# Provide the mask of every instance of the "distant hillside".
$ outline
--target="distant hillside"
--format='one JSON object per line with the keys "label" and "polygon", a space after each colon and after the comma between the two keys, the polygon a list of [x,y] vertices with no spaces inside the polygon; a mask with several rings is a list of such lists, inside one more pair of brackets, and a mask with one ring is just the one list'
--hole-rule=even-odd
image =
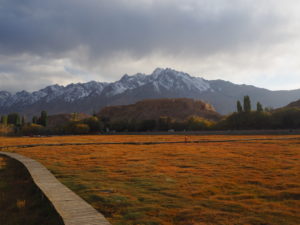
{"label": "distant hillside", "polygon": [[150,99],[141,101],[131,105],[119,106],[112,106],[103,108],[97,116],[108,118],[112,120],[132,120],[134,119],[138,121],[144,120],[157,119],[162,116],[167,116],[179,120],[183,120],[191,116],[198,116],[209,120],[216,121],[220,119],[221,115],[217,113],[211,105],[202,101],[198,100],[183,98],[176,99]]}
{"label": "distant hillside", "polygon": [[299,100],[292,102],[283,108],[300,108],[300,100]]}

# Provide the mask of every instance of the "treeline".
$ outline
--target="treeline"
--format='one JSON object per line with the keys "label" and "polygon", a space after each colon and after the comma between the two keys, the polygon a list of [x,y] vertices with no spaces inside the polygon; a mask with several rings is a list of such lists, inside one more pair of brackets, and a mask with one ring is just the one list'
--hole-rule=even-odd
{"label": "treeline", "polygon": [[[196,116],[192,116],[182,121],[176,120],[172,118],[163,116],[155,120],[144,120],[140,121],[134,120],[112,120],[109,118],[102,118],[95,115],[87,118],[81,119],[78,118],[77,113],[72,113],[70,120],[64,123],[49,126],[47,112],[42,110],[40,117],[33,117],[30,122],[26,122],[25,119],[18,114],[14,114],[17,119],[7,123],[5,119],[1,122],[0,127],[6,128],[2,134],[29,135],[41,135],[64,134],[84,134],[93,133],[116,132],[132,132],[155,131],[194,131],[211,129],[216,124],[213,122]],[[10,115],[2,117],[4,118],[10,117]],[[20,123],[18,118],[22,118],[20,120]]]}
{"label": "treeline", "polygon": [[78,119],[77,113],[73,113],[70,120],[61,124],[58,124],[54,126],[48,126],[49,119],[48,115],[46,111],[42,111],[39,117],[35,115],[30,121],[26,121],[25,117],[21,117],[18,113],[14,113],[7,115],[1,116],[0,125],[0,135],[42,135],[65,134],[87,134],[93,132],[103,132],[104,130],[103,123],[97,117],[93,116],[82,120]]}
{"label": "treeline", "polygon": [[236,112],[222,118],[224,119],[217,122],[207,120],[196,116],[192,116],[183,121],[177,120],[167,117],[161,117],[157,120],[131,121],[125,120],[113,121],[109,121],[109,118],[106,119],[107,123],[103,125],[113,130],[120,131],[166,131],[170,130],[179,131],[190,131],[213,130],[251,130],[274,129],[300,129],[300,108],[288,108],[288,107],[275,110],[268,108],[264,108],[260,102],[256,102],[254,110],[252,106],[251,100],[249,96],[244,96],[243,102],[237,101],[236,106]]}
{"label": "treeline", "polygon": [[25,117],[17,113],[11,113],[7,115],[2,115],[0,121],[0,135],[11,135],[16,134],[14,135],[26,134],[27,129],[32,130],[34,134],[35,133],[43,133],[46,128],[47,124],[48,116],[46,111],[42,111],[40,117],[33,117],[31,122],[26,122],[26,121]]}
{"label": "treeline", "polygon": [[[54,127],[44,130],[48,133],[59,134],[81,134],[96,133],[119,132],[132,132],[155,131],[168,131],[172,130],[177,131],[188,131],[207,130],[215,124],[212,122],[196,116],[192,116],[187,119],[183,121],[178,121],[169,117],[161,117],[156,120],[144,120],[140,121],[132,120],[111,120],[110,118],[93,116],[88,118],[83,119],[79,119],[74,112],[71,119],[67,123],[54,126]],[[28,126],[32,128],[32,124]],[[28,134],[28,130],[24,133]]]}
{"label": "treeline", "polygon": [[252,109],[251,100],[249,96],[245,96],[243,102],[237,101],[236,112],[224,117],[223,119],[217,122],[210,121],[196,116],[191,116],[184,120],[177,120],[173,118],[162,116],[157,119],[144,120],[140,121],[136,120],[113,120],[108,117],[99,117],[95,115],[86,118],[80,119],[77,113],[73,113],[67,122],[49,125],[49,118],[46,111],[42,111],[39,117],[33,117],[30,121],[26,121],[25,117],[15,113],[1,116],[0,127],[0,135],[41,135],[64,134],[84,134],[93,133],[116,132],[132,132],[155,131],[191,131],[214,130],[239,130],[262,129],[300,129],[300,108],[284,108],[275,110],[264,108],[260,102],[256,102],[256,108]]}
{"label": "treeline", "polygon": [[118,120],[112,121],[108,118],[104,118],[104,126],[111,130],[119,132],[122,131],[136,132],[149,131],[192,131],[205,130],[209,129],[213,127],[215,123],[197,116],[192,116],[184,120],[177,120],[170,117],[161,116],[156,121],[155,119],[138,121],[136,120]]}
{"label": "treeline", "polygon": [[237,112],[233,113],[222,120],[215,125],[214,129],[229,130],[227,129],[236,130],[242,130],[265,129],[300,129],[300,108],[292,108],[288,107],[275,110],[267,108],[263,108],[262,104],[259,102],[256,103],[256,109],[252,111],[251,105],[251,101],[249,96],[245,96],[244,98],[243,107],[240,101],[237,101]]}

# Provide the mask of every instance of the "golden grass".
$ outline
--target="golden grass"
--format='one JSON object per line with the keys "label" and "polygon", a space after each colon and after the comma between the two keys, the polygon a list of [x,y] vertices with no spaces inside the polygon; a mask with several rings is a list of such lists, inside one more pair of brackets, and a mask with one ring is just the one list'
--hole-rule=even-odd
{"label": "golden grass", "polygon": [[[101,212],[114,224],[186,224],[300,224],[300,140],[294,140],[256,141],[223,143],[144,145],[119,145],[40,147],[12,150],[38,160],[51,170],[59,179],[85,199]],[[173,141],[184,138],[184,136],[169,135],[171,136],[78,136],[39,138],[0,138],[2,145],[26,143],[99,142],[163,141]],[[191,136],[191,140],[210,139],[267,138],[281,136]]]}
{"label": "golden grass", "polygon": [[[33,144],[60,143],[90,143],[113,142],[168,142],[185,141],[186,135],[79,135],[77,136],[60,136],[38,137],[0,137],[0,146],[20,145]],[[188,135],[187,137],[189,141],[206,140],[217,140],[240,139],[248,139],[257,138],[261,139],[268,138],[275,138],[296,137],[300,138],[300,135],[245,135]]]}

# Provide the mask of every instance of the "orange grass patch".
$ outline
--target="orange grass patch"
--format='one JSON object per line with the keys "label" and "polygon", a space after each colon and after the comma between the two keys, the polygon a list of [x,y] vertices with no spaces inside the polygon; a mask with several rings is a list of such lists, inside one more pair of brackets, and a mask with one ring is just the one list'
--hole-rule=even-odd
{"label": "orange grass patch", "polygon": [[29,137],[0,137],[0,147],[5,146],[35,144],[49,144],[72,143],[93,143],[112,142],[116,143],[125,142],[183,142],[187,139],[189,141],[212,140],[251,139],[260,138],[258,139],[273,138],[299,138],[300,140],[300,135],[185,135],[180,135],[89,135],[67,136]]}
{"label": "orange grass patch", "polygon": [[[41,162],[48,168],[64,183],[85,199],[108,218],[114,224],[178,224],[182,225],[201,224],[300,224],[300,140],[255,141],[224,143],[181,144],[149,145],[117,145],[42,147],[13,150],[16,152],[28,156]],[[101,141],[106,142],[115,141],[123,142],[135,140],[143,141],[172,140],[185,137],[172,135],[170,136],[76,136],[45,138],[41,139],[25,138],[3,139],[8,143],[15,139],[14,144],[27,141],[32,144],[32,140],[45,141],[45,143],[66,142],[92,142]],[[192,136],[193,139],[237,139],[237,136]],[[271,138],[275,136],[240,136],[240,138]]]}

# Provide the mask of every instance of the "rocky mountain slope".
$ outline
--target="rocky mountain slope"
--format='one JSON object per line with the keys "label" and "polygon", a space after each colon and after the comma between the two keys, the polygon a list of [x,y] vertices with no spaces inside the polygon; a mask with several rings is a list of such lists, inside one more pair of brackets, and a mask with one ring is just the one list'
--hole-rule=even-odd
{"label": "rocky mountain slope", "polygon": [[111,83],[104,83],[93,81],[86,83],[71,84],[67,86],[53,85],[31,93],[24,91],[14,94],[4,91],[0,91],[0,114],[4,114],[12,112],[18,112],[30,116],[38,114],[42,110],[47,110],[49,114],[54,114],[78,112],[87,113],[97,112],[105,106],[131,104],[144,99],[163,98],[190,98],[203,100],[211,104],[220,114],[226,114],[235,110],[236,101],[243,98],[244,95],[249,95],[254,103],[259,100],[264,106],[276,108],[281,107],[300,98],[300,89],[289,91],[272,91],[265,89],[247,85],[238,85],[222,80],[213,80],[209,81],[199,77],[193,77],[186,73],[177,71],[170,69],[156,69],[152,74],[148,75],[142,74],[138,74],[131,76],[125,75],[118,81]]}
{"label": "rocky mountain slope", "polygon": [[98,116],[106,118],[110,118],[110,120],[134,120],[138,121],[149,120],[156,120],[163,116],[171,117],[177,120],[184,120],[191,116],[196,116],[204,118],[209,120],[216,121],[221,120],[221,115],[217,113],[211,105],[202,101],[184,98],[180,98],[178,99],[151,99],[141,101],[134,104],[122,106],[111,106],[103,108],[98,115]]}

